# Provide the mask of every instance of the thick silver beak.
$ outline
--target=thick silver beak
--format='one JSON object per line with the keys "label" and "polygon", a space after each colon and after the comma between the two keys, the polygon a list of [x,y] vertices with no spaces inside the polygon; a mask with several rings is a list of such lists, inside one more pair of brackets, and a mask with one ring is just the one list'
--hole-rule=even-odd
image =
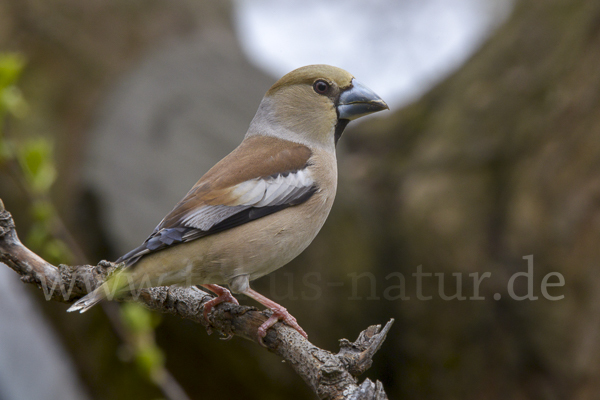
{"label": "thick silver beak", "polygon": [[370,89],[356,80],[357,79],[352,79],[352,86],[342,92],[340,96],[337,108],[339,115],[339,119],[353,120],[366,115],[387,109],[390,109],[385,102],[375,93]]}

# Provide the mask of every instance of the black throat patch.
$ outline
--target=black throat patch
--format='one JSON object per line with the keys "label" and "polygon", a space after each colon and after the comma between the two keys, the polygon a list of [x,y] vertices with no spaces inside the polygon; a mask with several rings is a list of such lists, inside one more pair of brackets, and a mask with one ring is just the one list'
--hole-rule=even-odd
{"label": "black throat patch", "polygon": [[339,119],[335,127],[334,138],[336,146],[338,141],[342,135],[344,130],[350,121],[351,120],[345,119]]}

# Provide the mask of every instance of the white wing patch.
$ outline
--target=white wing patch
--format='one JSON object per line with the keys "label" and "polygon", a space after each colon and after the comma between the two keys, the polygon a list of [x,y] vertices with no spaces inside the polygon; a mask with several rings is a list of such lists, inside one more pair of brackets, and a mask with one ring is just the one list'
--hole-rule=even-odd
{"label": "white wing patch", "polygon": [[197,209],[187,215],[182,221],[183,225],[188,227],[195,228],[205,231],[209,230],[212,226],[221,221],[222,221],[231,216],[250,207],[242,205],[238,206],[228,206],[221,205],[217,206],[204,206]]}
{"label": "white wing patch", "polygon": [[216,224],[239,212],[252,207],[266,207],[286,204],[307,193],[315,185],[310,171],[306,169],[291,172],[285,176],[281,174],[275,177],[271,177],[248,180],[232,187],[229,205],[209,205],[200,207],[187,214],[182,220],[182,224],[188,227],[206,231]]}
{"label": "white wing patch", "polygon": [[305,169],[288,174],[287,176],[279,175],[275,178],[271,178],[266,187],[263,198],[252,206],[260,207],[283,204],[287,202],[289,197],[295,197],[290,195],[300,192],[304,193],[306,188],[307,189],[313,186],[314,182],[309,171]]}

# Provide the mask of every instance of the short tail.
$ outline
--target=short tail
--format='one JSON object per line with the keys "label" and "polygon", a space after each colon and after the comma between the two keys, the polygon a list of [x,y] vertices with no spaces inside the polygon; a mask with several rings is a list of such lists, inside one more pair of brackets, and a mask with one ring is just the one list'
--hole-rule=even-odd
{"label": "short tail", "polygon": [[[119,270],[118,272],[108,278],[103,284],[74,303],[67,311],[68,312],[78,311],[82,313],[86,311],[106,298],[111,300],[128,290],[127,285],[128,287],[131,277],[126,270]],[[131,281],[131,288],[135,288],[134,281]]]}
{"label": "short tail", "polygon": [[78,311],[82,313],[88,310],[95,305],[101,301],[106,298],[106,291],[102,284],[101,286],[77,301],[66,311],[69,312],[73,312]]}

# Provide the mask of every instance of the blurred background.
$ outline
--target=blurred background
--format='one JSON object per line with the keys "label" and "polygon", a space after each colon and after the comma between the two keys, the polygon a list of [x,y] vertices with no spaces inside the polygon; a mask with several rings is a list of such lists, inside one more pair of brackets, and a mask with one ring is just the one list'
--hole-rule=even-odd
{"label": "blurred background", "polygon": [[[305,64],[326,63],[345,68],[387,100],[392,110],[350,125],[339,144],[339,191],[329,220],[310,248],[286,267],[253,283],[254,288],[288,308],[318,346],[337,352],[339,338],[353,339],[368,325],[397,320],[366,376],[382,381],[391,399],[597,399],[600,388],[600,5],[597,0],[405,0],[390,1],[162,0],[0,0],[0,196],[15,219],[19,234],[27,245],[54,263],[96,263],[102,259],[112,260],[142,242],[160,220],[208,168],[234,148],[241,140],[265,91],[282,75]],[[240,338],[225,342],[207,334],[202,326],[167,315],[155,315],[135,306],[107,304],[82,315],[66,314],[67,305],[45,302],[41,290],[21,284],[16,274],[4,266],[0,271],[0,399],[184,399],[189,398],[300,399],[313,397],[303,382],[275,356]],[[483,277],[477,291],[473,279]],[[529,291],[531,299],[517,300]],[[423,272],[420,285],[414,274]]]}

